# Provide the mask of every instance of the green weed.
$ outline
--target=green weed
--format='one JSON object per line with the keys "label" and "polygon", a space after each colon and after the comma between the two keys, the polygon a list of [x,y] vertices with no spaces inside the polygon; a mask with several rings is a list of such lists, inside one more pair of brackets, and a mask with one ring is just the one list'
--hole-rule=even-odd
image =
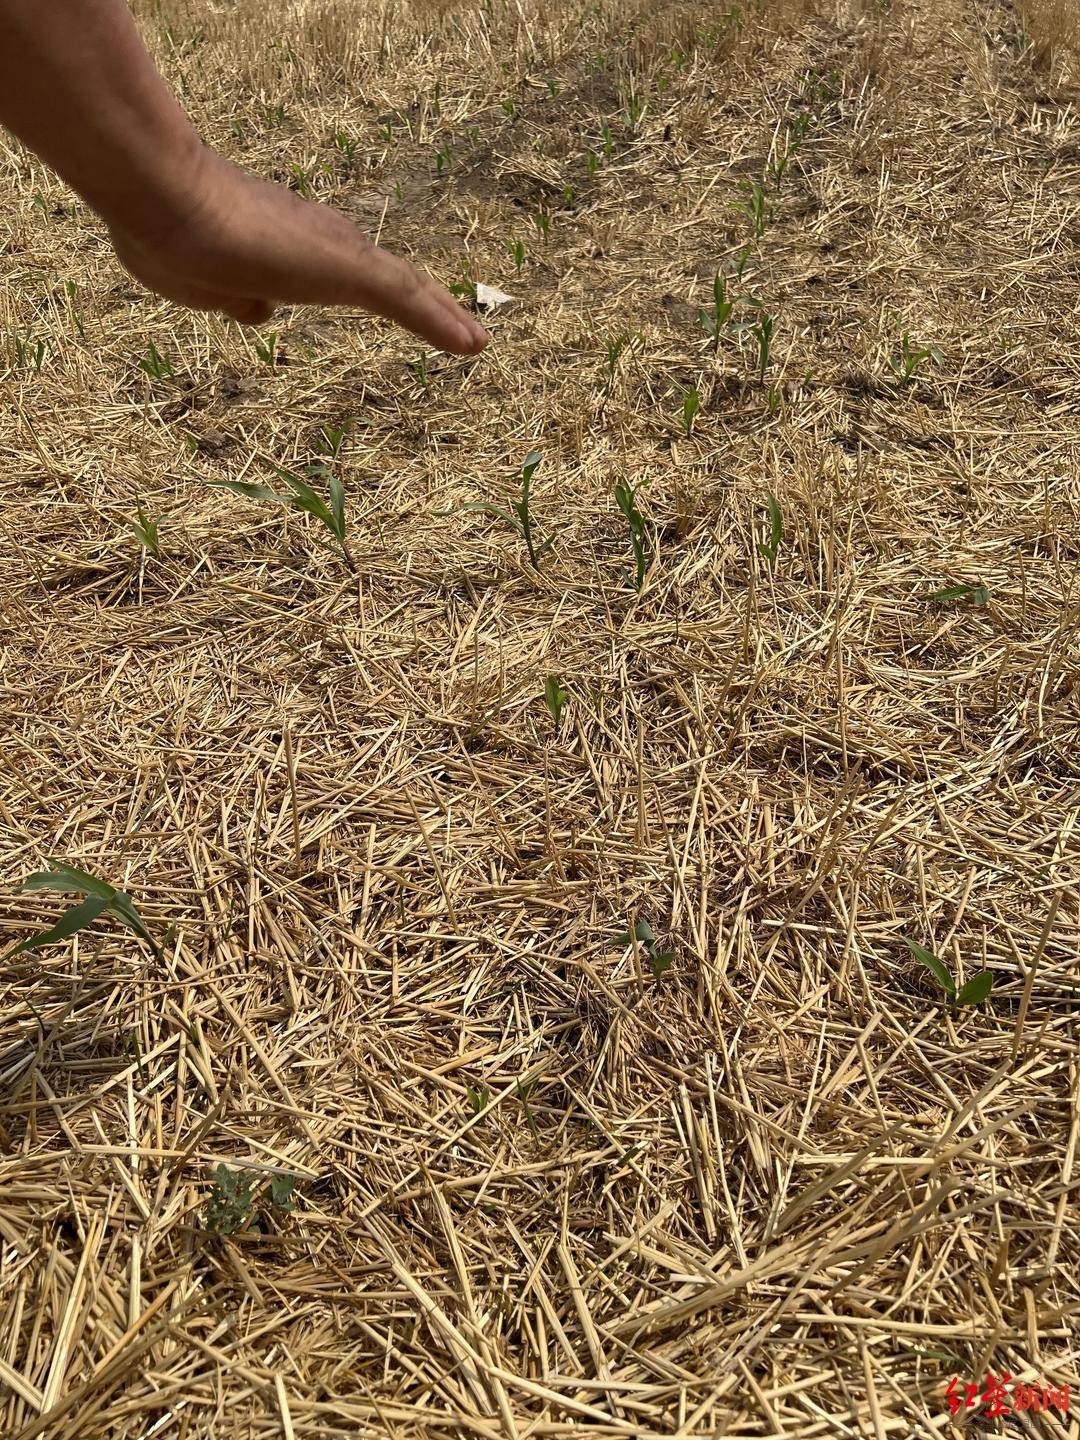
{"label": "green weed", "polygon": [[258,338],[254,338],[254,347],[259,361],[268,367],[275,367],[277,356],[277,344],[279,337],[279,332],[271,332],[264,342]]}
{"label": "green weed", "polygon": [[[228,1237],[249,1225],[256,1216],[255,1193],[260,1173],[241,1169],[233,1169],[222,1163],[215,1168],[211,1191],[204,1212],[204,1222],[207,1230]],[[293,1197],[296,1181],[294,1175],[276,1174],[270,1177],[267,1192],[270,1209],[284,1215],[290,1214],[296,1206]]]}
{"label": "green weed", "polygon": [[969,979],[958,991],[950,970],[937,956],[909,938],[902,938],[914,957],[932,973],[944,990],[951,1004],[958,1006],[982,1004],[988,997],[993,987],[993,974],[988,970],[982,970]]}

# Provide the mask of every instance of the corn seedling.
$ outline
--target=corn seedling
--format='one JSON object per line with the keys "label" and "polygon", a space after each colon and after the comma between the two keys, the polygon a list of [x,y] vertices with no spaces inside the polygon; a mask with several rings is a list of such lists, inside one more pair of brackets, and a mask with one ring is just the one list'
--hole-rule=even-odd
{"label": "corn seedling", "polygon": [[65,292],[68,298],[71,316],[74,323],[82,340],[86,340],[86,332],[81,312],[74,306],[77,294],[77,287],[75,282],[69,279],[64,282]]}
{"label": "corn seedling", "polygon": [[158,381],[175,378],[175,371],[171,358],[161,355],[153,341],[149,343],[148,357],[139,360],[139,367],[151,378]]}
{"label": "corn seedling", "polygon": [[393,127],[392,120],[388,118],[378,126],[378,136],[388,145],[392,143],[393,135]]}
{"label": "corn seedling", "polygon": [[633,934],[626,932],[617,938],[620,945],[629,945],[636,942],[644,946],[647,959],[656,985],[659,986],[662,976],[674,963],[674,953],[667,951],[661,951],[657,938],[649,923],[642,919],[636,922]]}
{"label": "corn seedling", "polygon": [[14,336],[14,343],[17,368],[24,369],[33,368],[36,374],[40,374],[46,353],[46,341],[40,338],[36,339],[29,333],[26,337]]}
{"label": "corn seedling", "polygon": [[649,481],[642,481],[635,487],[622,482],[617,483],[615,489],[616,503],[626,518],[630,532],[631,543],[635,566],[633,577],[624,566],[621,572],[628,585],[641,593],[648,563],[646,521],[637,506],[636,495]]}
{"label": "corn seedling", "polygon": [[436,169],[438,174],[442,174],[445,169],[449,169],[452,157],[449,140],[444,140],[443,145],[435,151]]}
{"label": "corn seedling", "polygon": [[274,128],[281,127],[285,120],[285,108],[283,104],[279,103],[274,105],[265,104],[263,108],[263,116],[264,122],[268,128]]}
{"label": "corn seedling", "polygon": [[601,135],[603,143],[603,152],[606,159],[610,159],[613,151],[613,136],[609,122],[605,120],[601,128]]}
{"label": "corn seedling", "polygon": [[469,141],[474,146],[478,144],[480,134],[478,126],[474,125],[467,128],[466,134]]}
{"label": "corn seedling", "polygon": [[564,706],[569,697],[567,692],[562,689],[558,675],[552,674],[547,677],[544,688],[544,700],[557,728]]}
{"label": "corn seedling", "polygon": [[27,877],[19,887],[21,893],[52,890],[83,895],[84,899],[67,910],[53,926],[28,938],[8,952],[5,959],[64,940],[88,926],[101,915],[108,914],[132,931],[158,955],[158,950],[145,924],[136,910],[130,896],[96,877],[76,869],[65,862],[50,857],[49,862],[55,869],[35,873]]}
{"label": "corn seedling", "polygon": [[532,451],[527,455],[520,472],[522,483],[521,497],[516,501],[511,501],[509,509],[490,502],[469,502],[452,511],[437,512],[441,515],[470,512],[485,513],[505,520],[524,542],[530,562],[534,569],[540,569],[539,560],[553,544],[563,526],[558,527],[542,541],[537,543],[531,511],[531,480],[543,457],[540,452]]}
{"label": "corn seedling", "polygon": [[760,309],[760,302],[753,302],[758,304],[760,312],[758,322],[749,327],[749,333],[756,343],[758,348],[758,371],[760,379],[764,381],[766,371],[770,361],[774,323],[774,318]]}
{"label": "corn seedling", "polygon": [[402,186],[400,181],[395,181],[393,188],[393,192],[396,199],[401,202],[403,198]]}
{"label": "corn seedling", "polygon": [[586,152],[586,165],[588,174],[590,177],[594,176],[598,166],[598,157],[591,149]]}
{"label": "corn seedling", "polygon": [[554,77],[549,76],[545,79],[550,98],[556,98],[560,92],[560,88]]}
{"label": "corn seedling", "polygon": [[625,332],[617,336],[604,337],[604,347],[606,359],[609,387],[613,386],[617,367],[619,359],[624,350],[629,346],[633,338],[630,333]]}
{"label": "corn seedling", "polygon": [[767,538],[757,544],[758,553],[766,560],[771,568],[775,568],[779,547],[783,537],[783,521],[781,509],[774,493],[767,491],[767,502],[769,521],[769,530]]}
{"label": "corn seedling", "polygon": [[928,597],[931,602],[942,604],[969,599],[975,607],[985,606],[989,600],[989,589],[984,585],[959,584],[936,591]]}
{"label": "corn seedling", "polygon": [[254,345],[257,357],[262,364],[272,368],[276,363],[276,354],[279,332],[270,332],[265,341],[255,338]]}
{"label": "corn seedling", "polygon": [[909,332],[904,331],[901,338],[901,355],[889,357],[889,365],[902,385],[910,384],[922,364],[929,360],[939,367],[943,362],[943,354],[937,347],[919,348],[913,346]]}
{"label": "corn seedling", "polygon": [[708,335],[713,338],[715,347],[718,352],[722,334],[730,321],[736,300],[727,298],[725,278],[718,271],[714,278],[713,288],[714,300],[712,310],[700,309],[699,314],[701,323]]}
{"label": "corn seedling", "polygon": [[643,116],[646,104],[645,100],[635,92],[632,88],[627,96],[627,114],[628,128],[631,134],[636,132],[639,122]]}
{"label": "corn seedling", "polygon": [[326,425],[321,428],[315,442],[315,447],[319,452],[332,460],[336,460],[340,455],[344,442],[357,422],[355,417],[343,421],[339,426]]}
{"label": "corn seedling", "polygon": [[971,977],[958,991],[953,977],[946,964],[935,955],[907,937],[902,938],[914,957],[932,973],[944,990],[951,1004],[955,1006],[976,1005],[985,1001],[991,992],[993,985],[993,974],[988,970],[982,970]]}
{"label": "corn seedling", "polygon": [[539,232],[545,241],[549,238],[550,230],[550,216],[543,212],[538,212],[533,215],[533,222]]}
{"label": "corn seedling", "polygon": [[473,1115],[478,1115],[486,1109],[490,1099],[490,1087],[486,1084],[479,1088],[475,1088],[466,1083],[466,1093],[468,1102]]}
{"label": "corn seedling", "polygon": [[764,234],[772,218],[772,209],[768,203],[765,191],[759,182],[753,180],[744,182],[741,187],[746,193],[747,197],[744,202],[738,203],[734,207],[748,216],[755,238],[760,239]]}
{"label": "corn seedling", "polygon": [[302,196],[309,197],[311,189],[311,177],[303,165],[299,163],[291,163],[288,167],[291,178],[289,186]]}
{"label": "corn seedling", "polygon": [[501,103],[501,107],[506,115],[510,118],[514,118],[516,114],[516,102],[513,96],[505,98]]}
{"label": "corn seedling", "polygon": [[563,196],[563,208],[568,210],[573,207],[574,199],[574,191],[572,187],[568,185],[564,187]]}
{"label": "corn seedling", "polygon": [[526,248],[523,241],[516,239],[515,240],[506,242],[506,247],[511,256],[514,261],[517,272],[520,272],[524,263],[526,256]]}
{"label": "corn seedling", "polygon": [[150,519],[143,510],[141,500],[137,500],[137,518],[131,522],[130,528],[142,547],[150,552],[155,558],[159,556],[159,523]]}
{"label": "corn seedling", "polygon": [[347,164],[351,168],[353,164],[357,147],[357,140],[341,130],[337,130],[334,135],[333,139],[335,147],[344,158]]}
{"label": "corn seedling", "polygon": [[433,113],[437,116],[441,116],[441,82],[437,79],[434,86],[432,106]]}
{"label": "corn seedling", "polygon": [[[329,530],[336,540],[349,567],[355,572],[356,566],[345,537],[345,493],[342,481],[336,476],[330,478],[328,484],[328,501],[324,499],[296,474],[272,464],[271,469],[284,481],[292,493],[282,494],[256,483],[232,480],[214,480],[207,482],[214,487],[228,489],[249,499],[273,501],[295,511],[310,514]],[[322,473],[320,466],[315,473]]]}
{"label": "corn seedling", "polygon": [[688,439],[692,432],[694,420],[700,409],[700,397],[696,386],[690,386],[682,392],[682,416],[684,432]]}

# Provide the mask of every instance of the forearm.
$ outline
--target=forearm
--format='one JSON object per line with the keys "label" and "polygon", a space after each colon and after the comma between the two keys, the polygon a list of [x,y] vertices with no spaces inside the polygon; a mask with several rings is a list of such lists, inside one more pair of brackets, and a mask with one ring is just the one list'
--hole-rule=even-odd
{"label": "forearm", "polygon": [[189,202],[191,171],[199,164],[199,139],[154,67],[124,0],[0,0],[0,121],[47,162],[111,225],[128,228],[164,225]]}

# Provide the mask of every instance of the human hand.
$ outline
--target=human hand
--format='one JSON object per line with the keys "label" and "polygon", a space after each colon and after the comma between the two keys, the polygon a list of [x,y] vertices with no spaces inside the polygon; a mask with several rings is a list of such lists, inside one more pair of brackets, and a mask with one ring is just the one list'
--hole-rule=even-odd
{"label": "human hand", "polygon": [[106,219],[118,257],[132,275],[156,293],[191,308],[222,312],[247,325],[268,320],[277,304],[320,304],[358,306],[402,325],[440,349],[463,355],[479,353],[489,336],[445,290],[413,266],[376,245],[332,207],[303,199],[287,188],[252,177],[210,150],[200,147],[192,159],[183,208],[171,207],[167,217],[141,216],[136,223]]}

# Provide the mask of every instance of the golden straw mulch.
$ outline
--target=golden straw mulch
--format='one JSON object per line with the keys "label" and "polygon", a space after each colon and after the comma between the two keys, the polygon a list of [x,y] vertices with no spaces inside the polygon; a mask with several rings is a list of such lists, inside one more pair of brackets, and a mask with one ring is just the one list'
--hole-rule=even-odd
{"label": "golden straw mulch", "polygon": [[[484,4],[470,8],[142,0],[145,34],[206,138],[245,165],[329,199],[451,284],[467,276],[510,292],[480,360],[438,358],[359,314],[286,311],[259,335],[148,298],[118,268],[96,219],[11,139],[0,140],[0,844],[3,951],[55,921],[70,898],[17,885],[56,856],[129,890],[161,953],[105,917],[70,941],[6,959],[0,977],[0,1433],[9,1440],[560,1436],[955,1437],[1002,1423],[947,1407],[948,1382],[1077,1386],[1080,1349],[1078,569],[1080,538],[1080,95],[1052,4],[1029,6],[1031,33],[1001,0],[728,7]],[[209,485],[319,462],[344,480],[355,575],[317,522]],[[535,572],[506,521],[461,505],[512,500],[531,449],[536,533],[558,535]],[[961,980],[992,970],[989,1002],[952,1011],[904,941],[930,947]],[[717,270],[741,266],[735,322],[715,345],[700,322]],[[640,595],[616,482],[638,483],[650,564]],[[1074,1412],[1027,1411],[1026,1435],[1077,1437]],[[138,499],[162,528],[158,559],[130,530]],[[905,336],[924,357],[906,386],[892,372]],[[767,178],[763,235],[754,238],[749,183]],[[557,725],[542,698],[553,674],[569,697]],[[770,490],[783,519],[774,565],[768,558]],[[763,317],[774,322],[763,382],[757,373]],[[655,948],[623,938],[645,921]]]}

